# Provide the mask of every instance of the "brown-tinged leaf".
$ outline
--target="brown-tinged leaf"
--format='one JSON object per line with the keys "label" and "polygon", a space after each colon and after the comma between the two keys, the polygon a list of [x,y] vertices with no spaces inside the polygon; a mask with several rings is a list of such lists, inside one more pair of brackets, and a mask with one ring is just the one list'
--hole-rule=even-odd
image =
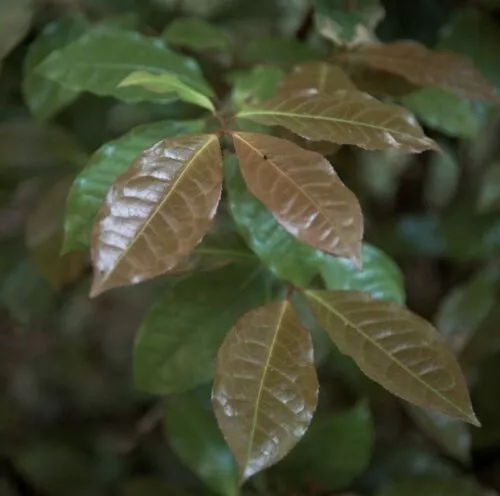
{"label": "brown-tinged leaf", "polygon": [[281,138],[291,141],[303,149],[316,152],[326,157],[336,154],[343,146],[327,141],[314,141],[303,138],[300,136],[283,127],[277,127],[275,130],[274,135]]}
{"label": "brown-tinged leaf", "polygon": [[392,303],[373,299],[366,293],[334,291],[308,291],[307,296],[313,313],[319,324],[328,334],[342,352],[352,357],[367,376],[398,396],[419,406],[431,409],[468,422],[474,425],[480,425],[472,409],[464,377],[451,351],[447,348],[439,334],[427,321],[407,310]]}
{"label": "brown-tinged leaf", "polygon": [[278,88],[278,92],[282,94],[298,94],[309,95],[320,94],[331,95],[339,90],[356,90],[356,87],[345,72],[341,68],[325,62],[314,62],[314,61],[298,65],[282,80]]}
{"label": "brown-tinged leaf", "polygon": [[320,141],[325,140],[340,144],[356,145],[362,148],[374,150],[379,149],[396,148],[404,152],[420,152],[430,149],[437,149],[437,145],[431,139],[426,137],[413,115],[402,107],[382,103],[368,95],[358,91],[340,90],[329,97],[322,95],[300,95],[285,96],[281,94],[255,107],[244,109],[237,114],[238,118],[249,119],[260,124],[282,126],[307,139]]}
{"label": "brown-tinged leaf", "polygon": [[51,283],[54,288],[58,290],[79,278],[89,263],[88,253],[76,252],[60,255],[64,236],[64,212],[66,199],[73,180],[70,176],[59,180],[55,183],[44,193],[28,219],[26,227],[26,242],[30,252],[30,258],[40,274]]}
{"label": "brown-tinged leaf", "polygon": [[393,73],[403,77],[412,83],[421,86],[433,86],[470,99],[500,102],[499,97],[494,87],[476,68],[471,60],[462,55],[447,51],[430,51],[422,45],[413,41],[401,41],[388,44],[378,44],[368,45],[355,52],[352,56],[356,61],[363,63],[373,68]]}
{"label": "brown-tinged leaf", "polygon": [[335,255],[352,259],[356,264],[360,265],[360,253],[363,230],[363,218],[359,204],[355,196],[341,181],[327,160],[318,153],[305,150],[286,140],[258,133],[235,133],[233,137],[236,151],[243,177],[250,191],[271,210],[277,221],[291,234],[302,242]]}
{"label": "brown-tinged leaf", "polygon": [[242,317],[226,338],[219,351],[212,400],[217,420],[227,442],[237,461],[242,481],[279,461],[290,451],[305,433],[310,423],[317,404],[318,384],[314,363],[312,342],[309,333],[302,327],[288,300],[252,310]]}
{"label": "brown-tinged leaf", "polygon": [[110,190],[95,222],[92,239],[92,257],[94,265],[94,279],[91,294],[93,296],[115,287],[139,282],[166,273],[182,260],[197,245],[209,228],[213,218],[221,195],[222,179],[222,159],[218,138],[214,135],[197,135],[180,138],[170,138],[157,143],[140,154],[129,169],[118,178]]}

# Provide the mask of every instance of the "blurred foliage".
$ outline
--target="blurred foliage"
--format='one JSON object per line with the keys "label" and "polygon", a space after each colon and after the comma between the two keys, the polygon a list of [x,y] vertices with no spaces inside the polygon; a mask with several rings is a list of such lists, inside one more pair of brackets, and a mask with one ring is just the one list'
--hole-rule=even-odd
{"label": "blurred foliage", "polygon": [[[146,41],[138,59],[156,56],[147,36],[160,36],[173,49],[196,59],[223,102],[233,82],[233,102],[261,101],[272,94],[283,72],[298,62],[326,58],[332,47],[316,34],[312,2],[274,0],[0,0],[0,364],[0,495],[5,496],[143,496],[238,495],[233,461],[217,430],[201,389],[159,400],[134,389],[131,356],[136,332],[153,301],[158,326],[169,318],[157,295],[172,299],[176,288],[156,280],[89,300],[88,234],[66,239],[66,246],[84,251],[62,255],[64,202],[71,178],[78,177],[67,209],[77,211],[85,204],[99,204],[111,182],[106,176],[95,194],[88,182],[101,159],[116,153],[107,142],[118,139],[130,148],[125,157],[115,157],[119,171],[158,133],[152,122],[165,123],[161,136],[197,127],[198,109],[178,101],[134,103],[138,89],[122,91],[123,102],[110,97],[116,88],[107,80],[93,82],[104,98],[63,87],[46,76],[59,69],[59,49],[82,35],[97,36],[104,22],[115,29],[115,39],[130,39],[136,29]],[[317,415],[308,433],[287,459],[245,485],[241,494],[316,496],[331,494],[378,496],[493,496],[500,493],[500,317],[497,305],[500,301],[500,114],[497,108],[427,88],[396,98],[414,112],[444,153],[413,156],[342,149],[332,159],[344,181],[358,194],[366,220],[366,262],[373,272],[387,263],[395,277],[386,286],[372,289],[375,296],[404,301],[400,271],[379,255],[375,245],[397,261],[404,275],[407,307],[433,321],[460,358],[470,384],[481,429],[454,423],[409,408],[360,375],[349,359],[322,343],[320,378],[324,386]],[[457,51],[470,57],[500,90],[500,1],[416,0],[409,2],[384,0],[385,17],[375,30],[378,40],[413,39],[432,47]],[[278,276],[286,270],[295,284],[313,280],[318,264],[329,268],[322,276],[337,285],[354,267],[317,258],[313,250],[295,244],[258,202],[243,205],[259,218],[259,246],[251,246]],[[353,37],[359,18],[350,17],[329,38]],[[249,237],[248,211],[232,211],[243,239]],[[229,197],[247,195],[236,176],[229,186]],[[210,377],[166,377],[194,387]],[[217,313],[231,312],[214,291]],[[190,292],[190,279],[180,276],[180,289]],[[82,222],[88,231],[92,219],[82,210]],[[211,275],[202,277],[206,284],[215,285]],[[36,68],[50,56],[43,73]],[[130,130],[144,123],[141,133]]]}

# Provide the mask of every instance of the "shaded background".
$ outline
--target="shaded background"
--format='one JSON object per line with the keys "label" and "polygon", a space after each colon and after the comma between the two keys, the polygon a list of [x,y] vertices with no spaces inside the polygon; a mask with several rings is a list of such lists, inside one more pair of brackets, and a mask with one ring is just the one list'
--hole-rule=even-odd
{"label": "shaded background", "polygon": [[[133,105],[84,93],[50,120],[32,118],[23,90],[28,50],[46,24],[65,15],[85,15],[94,22],[112,22],[156,36],[176,17],[198,14],[229,32],[242,69],[256,62],[275,63],[287,68],[300,59],[292,40],[308,40],[316,47],[309,2],[301,0],[37,0],[30,25],[16,24],[8,9],[22,0],[0,0],[0,65],[0,432],[0,495],[187,495],[212,494],[174,452],[176,438],[195,435],[189,430],[163,434],[163,401],[135,390],[131,378],[131,352],[134,335],[162,281],[114,291],[89,301],[90,272],[86,253],[60,259],[58,252],[62,238],[62,210],[68,185],[95,149],[137,125],[159,119],[192,119],[200,110],[179,102],[161,106],[150,103]],[[403,157],[395,153],[342,150],[332,160],[342,178],[359,196],[366,218],[368,240],[394,257],[405,273],[408,307],[434,322],[458,354],[472,390],[473,403],[484,428],[476,429],[410,408],[363,378],[352,364],[333,350],[320,371],[324,390],[316,434],[297,447],[299,454],[249,483],[244,490],[246,494],[340,494],[417,496],[421,494],[493,495],[500,491],[500,338],[498,300],[500,273],[500,113],[492,108],[428,89],[415,92],[404,100],[445,152]],[[500,89],[500,2],[493,0],[460,1],[446,0],[385,1],[386,17],[377,30],[381,40],[408,38],[467,54],[494,84]],[[196,55],[221,96],[229,89],[226,81],[220,77],[220,55],[207,51]],[[285,41],[259,45],[258,39],[284,37]],[[200,467],[204,455],[194,444]],[[9,50],[9,40],[19,41]]]}

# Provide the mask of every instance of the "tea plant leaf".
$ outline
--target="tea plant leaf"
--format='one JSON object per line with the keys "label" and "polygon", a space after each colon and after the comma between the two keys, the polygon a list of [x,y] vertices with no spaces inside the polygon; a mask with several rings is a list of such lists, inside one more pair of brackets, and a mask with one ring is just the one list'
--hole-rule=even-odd
{"label": "tea plant leaf", "polygon": [[79,174],[76,178],[69,193],[66,205],[65,236],[63,252],[81,249],[85,249],[90,246],[91,240],[92,225],[101,205],[104,201],[108,191],[118,176],[124,172],[141,152],[163,138],[179,135],[201,132],[204,126],[203,121],[188,121],[184,122],[168,121],[161,121],[155,123],[138,126],[123,136],[105,144],[93,154],[88,164]]}
{"label": "tea plant leaf", "polygon": [[297,65],[281,82],[278,89],[281,94],[295,94],[300,93],[306,95],[310,95],[319,93],[330,96],[338,90],[356,90],[356,87],[347,74],[339,67],[323,62],[309,62],[303,64]]}
{"label": "tea plant leaf", "polygon": [[190,87],[207,96],[211,96],[212,91],[204,79],[198,64],[192,59],[170,51],[161,39],[149,38],[135,32],[108,27],[97,27],[63,48],[55,51],[37,67],[37,71],[42,75],[73,91],[87,91],[103,96],[112,96],[131,102],[146,100],[158,100],[163,101],[172,99],[173,95],[157,94],[138,88],[118,88],[119,83],[133,71],[145,71],[158,74],[171,74]]}
{"label": "tea plant leaf", "polygon": [[309,333],[303,328],[288,301],[282,301],[252,310],[241,318],[225,339],[218,353],[215,378],[212,395],[213,406],[219,425],[228,444],[236,459],[242,481],[279,461],[294,447],[307,430],[317,404],[318,385],[314,363],[312,342]]}
{"label": "tea plant leaf", "polygon": [[317,153],[304,150],[289,141],[258,133],[234,133],[233,138],[236,152],[243,176],[250,191],[271,210],[278,222],[293,236],[305,243],[335,255],[350,258],[358,265],[363,231],[363,218],[359,204],[355,196],[340,180],[327,160]]}
{"label": "tea plant leaf", "polygon": [[188,390],[208,381],[213,377],[217,351],[230,329],[241,316],[252,308],[265,304],[274,297],[275,278],[261,266],[251,264],[233,264],[211,272],[197,272],[172,284],[157,299],[143,321],[135,341],[133,361],[134,382],[138,388],[150,393],[162,395]]}
{"label": "tea plant leaf", "polygon": [[407,477],[395,482],[392,486],[378,494],[378,496],[421,496],[425,495],[440,496],[446,496],[450,495],[459,496],[484,496],[484,492],[473,480],[462,477],[451,477],[425,476],[421,476]]}
{"label": "tea plant leaf", "polygon": [[276,468],[289,484],[296,489],[299,484],[320,484],[325,490],[334,491],[348,487],[354,479],[366,469],[370,461],[374,442],[374,428],[368,405],[363,402],[347,410],[339,412],[316,412],[308,430],[297,446]]}
{"label": "tea plant leaf", "polygon": [[227,52],[231,50],[230,40],[224,31],[201,18],[196,18],[182,18],[173,20],[163,32],[162,37],[168,44],[177,45],[196,51],[202,51],[217,50]]}
{"label": "tea plant leaf", "polygon": [[446,51],[430,51],[421,44],[411,41],[401,41],[387,44],[376,44],[365,46],[352,55],[356,60],[374,68],[397,74],[405,78],[412,83],[421,86],[433,86],[466,98],[496,102],[500,101],[499,97],[494,87],[476,68],[471,60],[459,54]]}
{"label": "tea plant leaf", "polygon": [[230,211],[242,235],[251,249],[268,268],[281,279],[292,282],[296,286],[303,287],[308,285],[313,277],[318,273],[317,263],[323,255],[320,251],[299,242],[278,224],[268,209],[248,191],[234,156],[232,156],[226,161],[225,174],[225,187],[228,194]]}
{"label": "tea plant leaf", "polygon": [[166,93],[173,93],[177,95],[179,99],[205,108],[211,111],[215,110],[214,106],[210,99],[204,95],[193,89],[174,76],[167,74],[154,74],[142,71],[136,71],[127,76],[117,87],[140,86],[151,92],[163,94]]}
{"label": "tea plant leaf", "polygon": [[318,264],[320,272],[327,289],[334,290],[360,291],[370,294],[373,298],[392,301],[403,306],[405,300],[404,279],[401,271],[392,259],[387,256],[384,252],[369,244],[363,243],[361,250],[361,261],[362,269],[357,268],[350,260],[324,255]]}
{"label": "tea plant leaf", "polygon": [[33,0],[2,0],[0,7],[0,61],[22,40],[30,28],[35,9],[35,5]]}
{"label": "tea plant leaf", "polygon": [[206,405],[198,391],[188,393],[171,395],[167,398],[165,411],[164,426],[169,444],[174,453],[209,487],[218,494],[225,496],[236,496],[240,494],[238,483],[238,474],[235,461],[218,428],[217,422],[209,404]]}
{"label": "tea plant leaf", "polygon": [[78,96],[79,92],[65,88],[57,83],[38,74],[35,69],[40,63],[54,51],[73,41],[83,34],[88,27],[88,24],[83,16],[67,16],[47,24],[41,33],[30,46],[24,62],[24,68],[23,91],[27,105],[32,113],[39,119],[44,121],[49,119]]}
{"label": "tea plant leaf", "polygon": [[466,384],[456,360],[435,329],[422,318],[392,303],[376,300],[363,293],[335,291],[308,291],[307,295],[312,311],[321,327],[327,332],[340,351],[352,357],[367,376],[398,396],[416,405],[431,409],[479,426],[471,406]]}
{"label": "tea plant leaf", "polygon": [[173,138],[160,141],[140,154],[129,169],[118,178],[108,193],[106,200],[96,219],[93,232],[92,253],[94,276],[91,294],[94,296],[113,287],[137,283],[165,273],[170,270],[186,256],[200,241],[209,228],[221,196],[222,182],[222,158],[218,138],[214,135],[197,135],[185,137]]}
{"label": "tea plant leaf", "polygon": [[500,207],[500,160],[490,165],[481,180],[481,188],[478,200],[478,208],[480,212],[498,211]]}
{"label": "tea plant leaf", "polygon": [[430,149],[437,149],[437,145],[430,139],[426,137],[414,117],[403,108],[395,105],[384,104],[361,92],[345,90],[340,90],[330,97],[319,95],[299,95],[285,96],[280,94],[258,106],[241,110],[237,117],[251,120],[264,125],[280,125],[307,139],[314,140],[325,140],[340,144],[348,144],[371,150],[393,148],[406,152],[419,152]]}

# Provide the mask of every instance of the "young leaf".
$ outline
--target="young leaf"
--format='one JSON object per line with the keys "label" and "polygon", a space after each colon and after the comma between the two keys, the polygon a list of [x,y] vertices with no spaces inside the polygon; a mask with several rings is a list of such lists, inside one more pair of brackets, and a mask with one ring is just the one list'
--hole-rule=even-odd
{"label": "young leaf", "polygon": [[317,263],[323,255],[320,251],[299,242],[278,224],[268,209],[248,191],[234,156],[226,161],[225,174],[225,186],[228,193],[230,210],[235,222],[246,241],[252,250],[266,266],[281,279],[292,282],[296,286],[303,287],[308,285],[313,277],[318,273]]}
{"label": "young leaf", "polygon": [[339,67],[323,62],[309,62],[303,64],[297,65],[281,82],[278,89],[281,94],[295,94],[300,93],[304,95],[321,94],[328,95],[332,95],[338,90],[356,90],[356,87],[347,74]]}
{"label": "young leaf", "polygon": [[44,193],[27,222],[26,231],[26,243],[30,251],[30,258],[38,270],[51,284],[57,290],[78,279],[89,263],[88,257],[86,253],[77,252],[61,255],[61,248],[63,240],[64,208],[65,203],[73,178],[63,178],[55,183]]}
{"label": "young leaf", "polygon": [[303,485],[307,483],[320,485],[325,490],[333,491],[348,487],[356,477],[360,475],[367,467],[370,461],[374,442],[374,428],[368,405],[363,402],[348,410],[340,412],[316,413],[306,434],[296,447],[276,468],[288,481],[295,489],[299,483]]}
{"label": "young leaf", "polygon": [[340,90],[329,97],[318,95],[300,95],[285,96],[280,94],[258,106],[241,110],[236,117],[248,119],[264,125],[280,125],[307,139],[314,140],[325,140],[340,144],[348,144],[371,150],[393,148],[397,148],[401,151],[413,153],[431,149],[437,149],[437,145],[430,139],[426,137],[413,116],[401,107],[382,103],[366,94],[356,91]]}
{"label": "young leaf", "polygon": [[388,44],[376,44],[365,46],[351,56],[357,61],[363,63],[371,67],[400,75],[412,83],[421,86],[433,86],[466,98],[498,102],[499,98],[493,85],[477,70],[472,61],[462,55],[446,51],[430,51],[418,43],[411,41],[401,41]]}
{"label": "young leaf", "polygon": [[300,323],[288,301],[283,301],[252,310],[241,318],[225,339],[218,353],[215,378],[212,395],[213,406],[220,427],[227,442],[237,461],[241,482],[282,459],[295,445],[305,433],[313,416],[317,403],[318,385],[314,363],[312,342],[308,332]]}
{"label": "young leaf", "polygon": [[240,494],[236,464],[219,430],[213,413],[200,396],[200,391],[181,394],[171,395],[167,398],[166,404],[164,425],[169,445],[178,457],[209,487],[218,494],[225,496],[236,496]]}
{"label": "young leaf", "polygon": [[30,46],[24,62],[24,68],[23,91],[27,105],[32,113],[39,119],[44,121],[49,119],[78,96],[78,92],[63,87],[57,83],[39,75],[35,69],[40,63],[54,51],[73,41],[83,34],[88,27],[88,24],[83,16],[67,16],[52,22],[46,25],[42,32]]}
{"label": "young leaf", "polygon": [[355,196],[340,180],[327,160],[317,153],[304,150],[289,141],[262,134],[250,133],[234,133],[233,138],[236,152],[243,176],[250,191],[271,210],[278,222],[293,236],[305,243],[335,255],[350,258],[358,265],[363,231],[363,219],[359,204]]}
{"label": "young leaf", "polygon": [[131,102],[145,100],[169,100],[173,95],[157,94],[138,88],[118,88],[119,83],[134,70],[175,76],[188,86],[207,96],[211,96],[213,92],[204,79],[199,67],[193,59],[174,53],[167,48],[162,40],[143,36],[138,33],[109,27],[97,27],[67,46],[52,53],[37,69],[39,73],[69,89],[76,91],[87,91],[103,96],[113,96]]}
{"label": "young leaf", "polygon": [[318,30],[324,37],[337,44],[346,44],[351,46],[363,43],[371,42],[375,40],[374,29],[384,17],[385,12],[380,0],[357,0],[351,8],[345,0],[315,0],[316,14],[315,19]]}
{"label": "young leaf", "polygon": [[69,193],[66,205],[65,236],[63,252],[89,248],[91,241],[92,225],[101,205],[104,201],[108,191],[118,176],[124,172],[141,152],[163,138],[186,134],[201,133],[204,125],[203,121],[188,121],[184,122],[168,121],[161,121],[155,123],[138,126],[120,138],[105,144],[93,154],[88,164],[79,174],[76,178]]}
{"label": "young leaf", "polygon": [[35,5],[33,0],[3,0],[0,4],[0,61],[21,41],[29,30],[35,9]]}
{"label": "young leaf", "polygon": [[333,341],[342,352],[352,357],[367,376],[398,396],[416,405],[435,410],[471,423],[475,425],[479,425],[471,406],[466,384],[459,367],[453,355],[445,345],[437,331],[425,320],[405,309],[391,303],[373,299],[365,293],[336,291],[308,291],[307,294],[311,309],[319,324],[330,336]]}
{"label": "young leaf", "polygon": [[136,337],[133,360],[134,380],[138,388],[150,393],[165,395],[178,391],[185,391],[210,380],[214,373],[214,365],[218,349],[227,333],[238,319],[247,311],[272,299],[275,281],[274,277],[261,266],[251,264],[235,264],[210,272],[199,272],[180,280],[172,285],[159,297],[146,316]]}
{"label": "young leaf", "polygon": [[136,71],[127,76],[117,87],[140,86],[151,92],[163,94],[166,93],[173,93],[177,95],[179,99],[205,108],[211,111],[215,110],[214,106],[210,99],[192,88],[173,75],[167,74],[155,74],[142,71]]}
{"label": "young leaf", "polygon": [[200,241],[209,228],[221,196],[222,182],[222,158],[218,138],[214,135],[196,135],[163,140],[144,151],[126,172],[119,176],[109,192],[95,222],[93,233],[92,254],[94,269],[94,278],[91,292],[92,296],[115,287],[140,282],[168,272],[188,254]]}
{"label": "young leaf", "polygon": [[361,260],[362,270],[358,269],[350,260],[324,255],[318,265],[322,277],[327,288],[332,290],[361,291],[370,294],[373,298],[392,301],[403,306],[405,299],[404,280],[400,268],[384,252],[364,242],[361,249]]}
{"label": "young leaf", "polygon": [[182,46],[195,51],[202,51],[217,50],[227,52],[231,49],[230,39],[225,32],[201,18],[180,18],[172,21],[163,32],[162,37],[169,44]]}

